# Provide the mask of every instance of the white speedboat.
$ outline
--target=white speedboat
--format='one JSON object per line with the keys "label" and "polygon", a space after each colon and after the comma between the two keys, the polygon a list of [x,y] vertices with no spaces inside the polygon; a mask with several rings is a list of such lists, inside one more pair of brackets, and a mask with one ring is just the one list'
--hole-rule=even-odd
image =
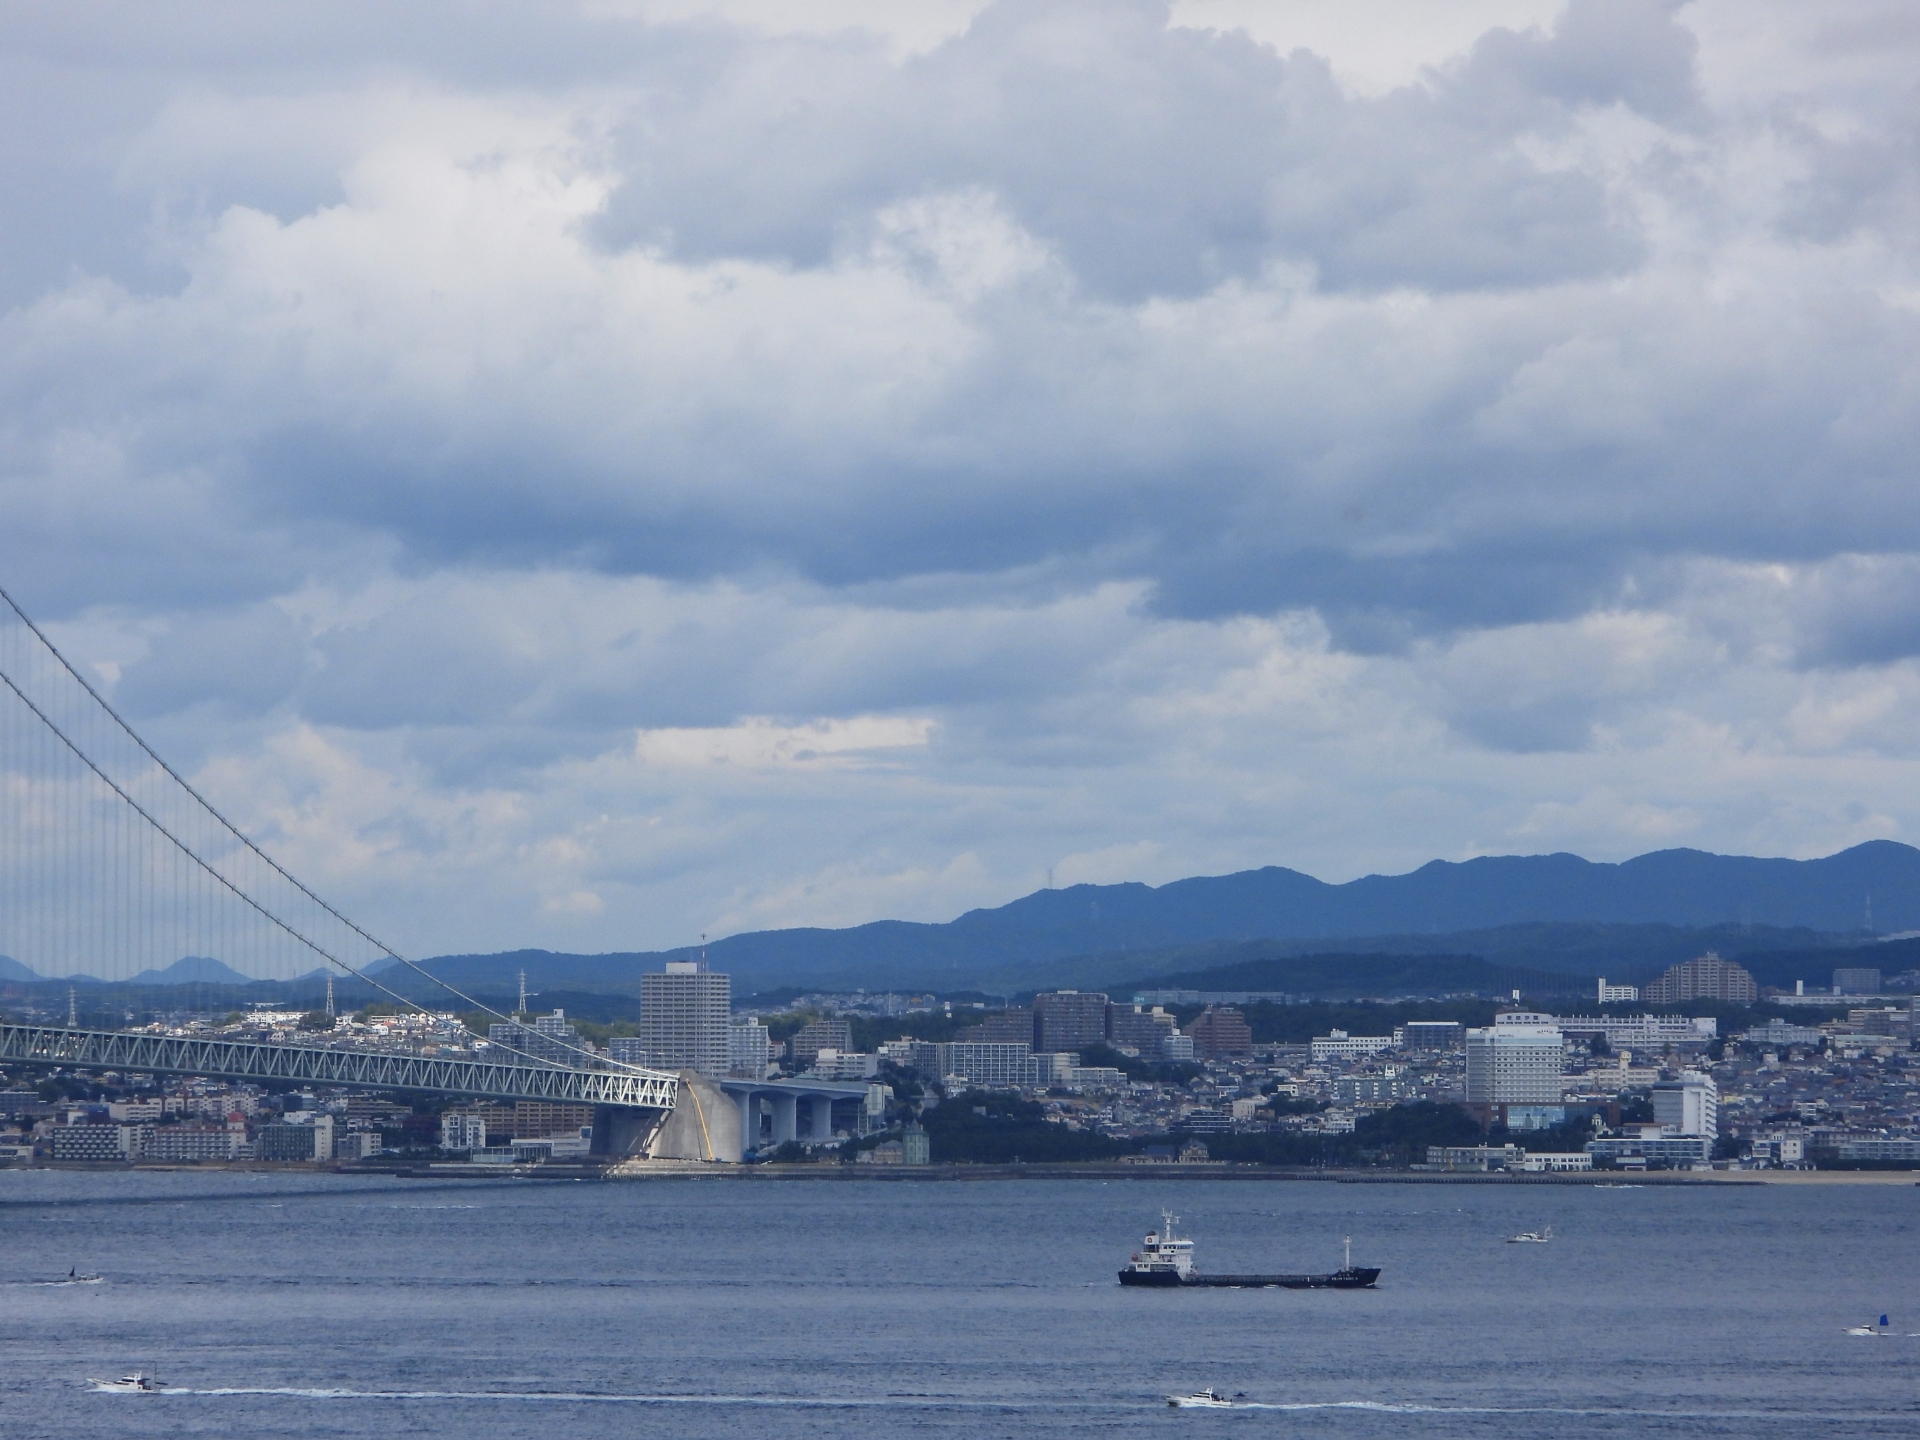
{"label": "white speedboat", "polygon": [[1551,1225],[1539,1231],[1526,1231],[1507,1237],[1507,1243],[1549,1243],[1552,1238]]}
{"label": "white speedboat", "polygon": [[1849,1336],[1866,1337],[1885,1337],[1893,1334],[1889,1325],[1889,1317],[1883,1313],[1876,1325],[1871,1325],[1847,1327],[1844,1333]]}
{"label": "white speedboat", "polygon": [[161,1387],[159,1381],[151,1374],[141,1371],[132,1371],[117,1380],[90,1379],[88,1383],[96,1392],[142,1394],[158,1393]]}
{"label": "white speedboat", "polygon": [[1166,1397],[1170,1406],[1176,1408],[1232,1408],[1237,1404],[1245,1403],[1246,1398],[1243,1392],[1230,1398],[1210,1388],[1185,1395],[1170,1395]]}
{"label": "white speedboat", "polygon": [[77,1267],[70,1268],[69,1276],[56,1283],[71,1284],[95,1284],[102,1283],[104,1279],[103,1275],[90,1273],[81,1273],[77,1271]]}

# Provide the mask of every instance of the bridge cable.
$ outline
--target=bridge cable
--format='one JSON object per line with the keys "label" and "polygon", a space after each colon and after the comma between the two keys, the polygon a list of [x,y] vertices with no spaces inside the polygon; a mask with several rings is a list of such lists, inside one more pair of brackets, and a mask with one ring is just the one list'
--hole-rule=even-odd
{"label": "bridge cable", "polygon": [[[0,597],[64,669],[133,742],[155,764],[238,841],[309,900],[381,952],[478,1011],[506,1023],[520,1023],[472,997],[382,943],[299,881],[229,820],[147,744],[60,651],[3,587]],[[321,957],[404,1006],[425,1013],[427,1007],[391,989],[319,945],[242,890],[148,812],[71,739],[3,670],[0,680],[79,759],[125,803],[211,877],[277,927]],[[549,1042],[599,1063],[624,1070],[640,1069],[578,1047],[557,1036],[545,1036]],[[507,1043],[501,1047],[539,1064],[551,1063]]]}

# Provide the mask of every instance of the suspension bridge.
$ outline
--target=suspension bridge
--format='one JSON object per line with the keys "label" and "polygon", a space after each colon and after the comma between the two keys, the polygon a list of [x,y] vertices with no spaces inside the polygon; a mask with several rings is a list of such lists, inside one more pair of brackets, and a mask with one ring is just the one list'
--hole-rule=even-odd
{"label": "suspension bridge", "polygon": [[[616,1062],[583,1041],[542,1034],[535,1054],[529,1031],[395,951],[324,899],[236,825],[136,731],[100,690],[4,591],[0,591],[0,1012],[0,1065],[433,1094],[500,1102],[533,1101],[594,1107],[594,1148],[615,1155],[653,1152],[689,1088],[721,1096],[697,1077]],[[240,987],[264,981],[311,985],[316,976],[339,979],[386,1001],[384,1008],[434,1022],[411,1038],[322,1030],[249,1034],[240,1014],[219,1014]],[[84,987],[92,1010],[119,1007],[122,1025],[80,1024],[77,998]],[[710,1138],[686,1158],[740,1158],[738,1139],[719,1156]],[[502,1022],[485,1041],[453,1016]],[[692,1115],[703,1133],[712,1131],[697,1094]]]}

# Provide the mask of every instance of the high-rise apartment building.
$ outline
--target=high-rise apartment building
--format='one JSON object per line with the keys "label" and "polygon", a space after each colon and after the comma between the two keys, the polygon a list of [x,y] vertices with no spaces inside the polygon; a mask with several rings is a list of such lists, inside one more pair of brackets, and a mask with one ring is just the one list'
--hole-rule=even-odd
{"label": "high-rise apartment building", "polygon": [[1186,1027],[1186,1033],[1192,1040],[1195,1054],[1204,1060],[1251,1053],[1253,1041],[1250,1028],[1240,1011],[1232,1007],[1210,1006]]}
{"label": "high-rise apartment building", "polygon": [[809,1022],[788,1039],[787,1053],[797,1066],[805,1067],[813,1064],[822,1049],[831,1049],[845,1054],[852,1050],[851,1027],[847,1020],[838,1018],[819,1018]]}
{"label": "high-rise apartment building", "polygon": [[728,1070],[730,1074],[750,1077],[756,1079],[764,1078],[773,1053],[767,1026],[759,1022],[756,1017],[749,1016],[743,1021],[731,1024],[728,1033]]}
{"label": "high-rise apartment building", "polygon": [[1126,1047],[1150,1058],[1158,1056],[1162,1039],[1177,1032],[1176,1018],[1158,1006],[1148,1008],[1131,1004],[1109,1005],[1108,1024],[1108,1041],[1117,1047]]}
{"label": "high-rise apartment building", "polygon": [[1698,998],[1717,1000],[1740,1004],[1752,1004],[1758,999],[1758,988],[1753,976],[1744,968],[1710,951],[1702,956],[1669,968],[1661,977],[1644,988],[1641,999],[1650,1004],[1676,1004]]}
{"label": "high-rise apartment building", "polygon": [[1034,1049],[1044,1052],[1077,1050],[1106,1041],[1109,997],[1106,993],[1064,990],[1036,995],[1033,1007],[1035,1023]]}
{"label": "high-rise apartment building", "polygon": [[706,1076],[725,1076],[729,1067],[730,976],[708,971],[701,961],[669,961],[662,972],[642,975],[637,1054],[641,1065],[668,1070],[693,1069]]}
{"label": "high-rise apartment building", "polygon": [[1470,1106],[1553,1105],[1562,1101],[1564,1039],[1552,1016],[1527,1012],[1497,1014],[1494,1026],[1466,1030],[1466,1101]]}

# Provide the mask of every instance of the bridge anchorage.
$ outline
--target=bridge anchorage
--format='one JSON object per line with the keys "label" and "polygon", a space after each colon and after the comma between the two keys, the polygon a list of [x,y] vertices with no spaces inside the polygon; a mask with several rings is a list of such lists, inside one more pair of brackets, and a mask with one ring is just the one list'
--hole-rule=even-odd
{"label": "bridge anchorage", "polygon": [[[688,1124],[673,1122],[690,1085],[721,1101],[720,1091],[696,1077],[615,1062],[578,1037],[539,1035],[539,1055],[523,1048],[528,1031],[515,1024],[481,1039],[475,1027],[511,1018],[399,955],[296,878],[154,751],[6,593],[0,589],[0,1069],[55,1069],[355,1089],[593,1108],[595,1151],[605,1157],[686,1152]],[[333,1014],[335,981],[350,998],[397,1018],[366,1025]],[[719,1158],[708,1145],[685,1158]],[[268,1015],[263,995],[281,1003]]]}

